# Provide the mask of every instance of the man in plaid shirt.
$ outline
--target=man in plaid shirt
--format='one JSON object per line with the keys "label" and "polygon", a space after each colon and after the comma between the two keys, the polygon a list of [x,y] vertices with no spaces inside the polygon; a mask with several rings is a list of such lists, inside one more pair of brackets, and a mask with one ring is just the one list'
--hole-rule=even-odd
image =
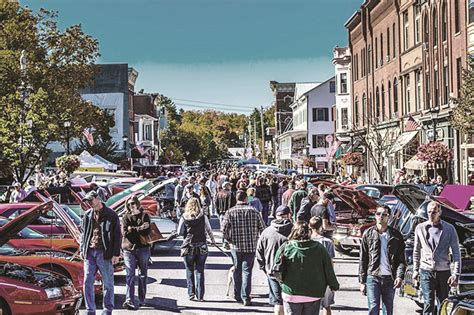
{"label": "man in plaid shirt", "polygon": [[252,271],[255,258],[257,243],[260,235],[264,229],[265,225],[259,213],[251,206],[247,203],[247,195],[245,191],[239,190],[236,194],[237,204],[226,212],[223,221],[223,236],[231,245],[231,251],[233,258],[235,268],[233,276],[234,278],[234,297],[238,302],[242,302],[244,306],[251,306],[250,298]]}

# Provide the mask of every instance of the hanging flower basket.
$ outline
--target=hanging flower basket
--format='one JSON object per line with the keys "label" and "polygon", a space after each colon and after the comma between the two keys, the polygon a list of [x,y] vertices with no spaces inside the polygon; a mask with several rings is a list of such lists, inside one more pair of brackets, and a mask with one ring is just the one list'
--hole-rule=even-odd
{"label": "hanging flower basket", "polygon": [[80,158],[76,155],[64,155],[62,156],[57,158],[56,161],[56,165],[60,171],[62,171],[68,175],[72,173],[80,167]]}
{"label": "hanging flower basket", "polygon": [[453,151],[446,145],[440,142],[436,141],[420,145],[417,152],[416,157],[417,160],[429,163],[443,163],[453,159]]}
{"label": "hanging flower basket", "polygon": [[314,167],[315,165],[315,163],[313,159],[309,157],[305,157],[303,160],[303,166],[308,167]]}
{"label": "hanging flower basket", "polygon": [[341,159],[340,160],[341,164],[346,165],[358,166],[362,166],[364,165],[363,158],[362,154],[358,152],[352,152],[342,155]]}

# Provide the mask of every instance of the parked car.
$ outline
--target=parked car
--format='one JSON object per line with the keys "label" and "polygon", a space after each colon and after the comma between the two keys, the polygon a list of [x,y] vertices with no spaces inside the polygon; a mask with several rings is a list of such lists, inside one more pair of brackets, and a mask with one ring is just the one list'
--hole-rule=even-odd
{"label": "parked car", "polygon": [[[394,194],[401,202],[395,207],[395,211],[392,215],[393,220],[391,225],[395,227],[401,232],[405,239],[406,245],[407,268],[404,282],[400,290],[400,295],[408,297],[420,304],[422,303],[421,294],[415,285],[412,280],[412,262],[414,239],[414,231],[417,224],[427,219],[427,207],[429,203],[437,198],[431,196],[417,185],[399,185],[394,187]],[[455,228],[459,238],[462,262],[461,265],[461,274],[457,291],[461,293],[474,289],[474,220],[451,208],[446,204],[438,200],[442,210],[441,219],[453,225]]]}
{"label": "parked car", "polygon": [[81,293],[76,289],[71,281],[65,276],[42,269],[0,261],[0,314],[6,314],[10,315],[19,314],[40,314],[51,315],[60,313],[63,314],[74,314],[78,313],[82,298]]}
{"label": "parked car", "polygon": [[361,185],[357,185],[354,189],[359,190],[365,192],[367,195],[376,200],[380,199],[386,195],[393,195],[393,186],[391,185],[375,184],[363,184]]}
{"label": "parked car", "polygon": [[311,182],[314,180],[331,180],[335,178],[336,177],[332,174],[320,173],[306,173],[308,174],[303,174],[303,179],[306,181]]}
{"label": "parked car", "polygon": [[470,291],[465,293],[453,295],[448,297],[442,304],[439,313],[441,315],[474,315],[474,291]]}

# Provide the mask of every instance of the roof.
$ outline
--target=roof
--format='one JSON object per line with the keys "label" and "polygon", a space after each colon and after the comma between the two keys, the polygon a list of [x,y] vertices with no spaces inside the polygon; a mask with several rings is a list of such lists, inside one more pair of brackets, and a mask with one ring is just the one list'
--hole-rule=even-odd
{"label": "roof", "polygon": [[303,95],[307,95],[312,91],[322,86],[326,83],[336,78],[335,77],[335,76],[330,77],[332,78],[327,79],[327,80],[320,83],[314,87],[303,94]]}

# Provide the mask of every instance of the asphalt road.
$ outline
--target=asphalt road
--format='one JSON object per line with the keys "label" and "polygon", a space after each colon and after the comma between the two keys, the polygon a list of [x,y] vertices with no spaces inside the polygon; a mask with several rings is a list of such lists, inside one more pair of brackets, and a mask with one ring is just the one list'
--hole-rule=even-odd
{"label": "asphalt road", "polygon": [[[206,263],[205,276],[206,289],[204,302],[189,301],[187,297],[184,263],[179,255],[179,246],[182,240],[175,240],[170,243],[160,247],[153,255],[153,263],[150,267],[146,306],[141,307],[139,311],[129,311],[122,308],[125,297],[125,271],[115,275],[115,300],[116,310],[114,314],[136,313],[145,314],[171,314],[175,313],[188,314],[251,314],[272,313],[273,308],[268,305],[268,288],[265,275],[254,265],[252,289],[252,306],[245,307],[225,295],[228,270],[231,266],[231,259],[214,247],[209,247],[209,255]],[[358,258],[355,252],[353,256],[337,255],[335,262],[335,270],[342,289],[336,293],[333,314],[367,314],[367,299],[359,293],[358,274]],[[416,314],[416,304],[410,300],[396,296],[395,303],[395,314]],[[218,231],[216,240],[220,240]],[[98,306],[98,314],[101,306]],[[81,309],[81,314],[85,312]]]}

